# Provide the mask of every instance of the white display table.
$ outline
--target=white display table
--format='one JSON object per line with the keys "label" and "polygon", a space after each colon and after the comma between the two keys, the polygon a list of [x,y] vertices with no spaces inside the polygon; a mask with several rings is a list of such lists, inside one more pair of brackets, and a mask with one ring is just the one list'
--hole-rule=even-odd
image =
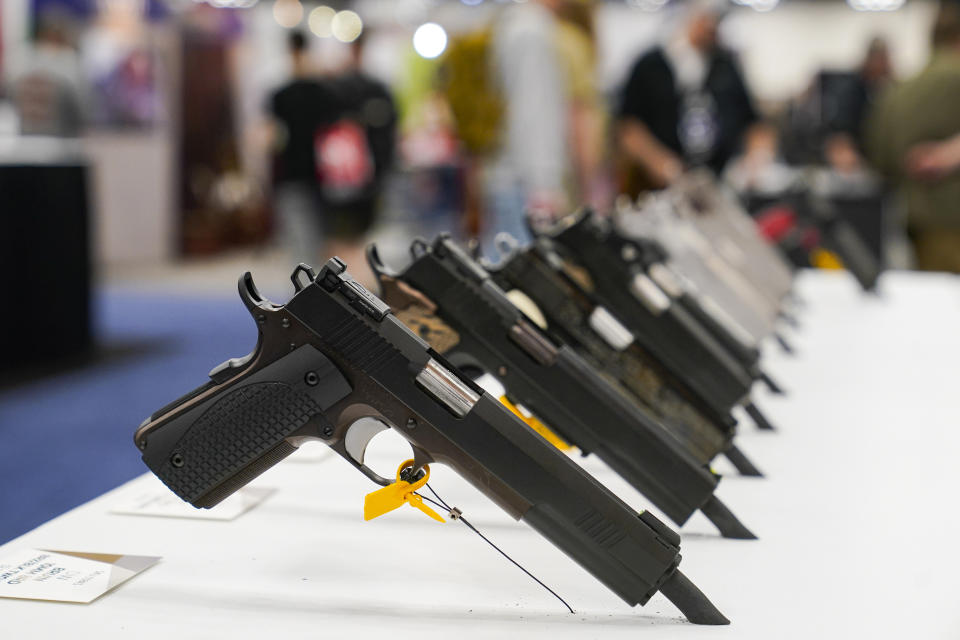
{"label": "white display table", "polygon": [[[112,515],[111,507],[151,478],[139,478],[0,547],[0,554],[21,547],[164,556],[159,564],[88,606],[0,599],[0,626],[4,637],[179,638],[444,637],[657,638],[960,638],[960,607],[955,579],[960,565],[960,520],[955,473],[960,445],[960,278],[893,273],[883,277],[880,298],[863,295],[845,274],[804,274],[796,288],[807,302],[798,331],[783,329],[799,352],[793,358],[768,345],[765,366],[790,393],[785,399],[756,390],[758,403],[780,429],[777,433],[757,433],[744,418],[741,448],[768,474],[763,480],[726,475],[717,494],[761,539],[757,541],[722,540],[699,514],[682,529],[683,570],[733,622],[730,627],[697,627],[683,622],[672,605],[658,594],[645,608],[630,608],[522,523],[515,523],[448,470],[435,467],[431,484],[496,543],[567,599],[577,612],[573,615],[459,523],[439,524],[408,507],[371,522],[362,521],[363,495],[377,488],[321,445],[308,446],[255,481],[256,486],[278,488],[264,503],[231,522]],[[371,464],[386,476],[407,454],[398,437],[372,445]],[[582,464],[637,509],[646,503],[595,459]],[[733,472],[719,460],[717,470]]]}

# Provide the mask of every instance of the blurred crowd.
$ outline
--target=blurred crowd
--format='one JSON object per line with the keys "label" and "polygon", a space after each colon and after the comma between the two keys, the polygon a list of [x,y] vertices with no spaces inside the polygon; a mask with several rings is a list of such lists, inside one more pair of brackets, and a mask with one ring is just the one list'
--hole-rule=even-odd
{"label": "blurred crowd", "polygon": [[[878,37],[870,42],[857,69],[820,71],[801,95],[773,109],[759,107],[735,53],[723,43],[721,24],[732,7],[724,0],[692,0],[683,6],[683,19],[654,46],[641,53],[615,91],[602,91],[597,80],[596,4],[585,0],[533,0],[504,4],[483,23],[442,36],[441,53],[405,58],[402,74],[389,86],[364,70],[368,29],[353,36],[334,71],[316,64],[314,35],[298,26],[284,30],[289,77],[267,95],[260,109],[264,135],[255,137],[269,169],[248,185],[239,142],[215,133],[230,116],[229,90],[214,92],[230,62],[207,51],[202,36],[186,48],[185,85],[199,95],[182,100],[187,141],[179,159],[187,167],[206,165],[207,179],[190,172],[182,181],[181,207],[200,210],[214,206],[196,190],[209,189],[240,217],[266,217],[263,225],[247,225],[254,240],[270,233],[288,249],[292,260],[310,262],[335,253],[358,265],[363,240],[401,208],[428,230],[445,228],[460,236],[479,238],[484,252],[494,252],[496,234],[506,231],[521,241],[529,237],[528,226],[548,222],[582,205],[607,213],[618,200],[665,187],[690,168],[706,168],[723,177],[755,211],[811,182],[811,167],[829,175],[835,187],[847,195],[868,184],[882,202],[903,203],[902,235],[909,240],[917,268],[960,272],[960,17],[960,4],[943,2],[930,32],[930,59],[915,77],[895,78],[888,42]],[[161,118],[164,104],[153,88],[158,64],[138,48],[94,83],[81,82],[76,34],[63,15],[52,10],[36,19],[32,51],[6,80],[4,92],[14,106],[18,131],[27,135],[78,136],[86,125],[106,118],[133,126]],[[229,19],[216,28],[228,34]],[[230,10],[207,7],[207,15]]]}

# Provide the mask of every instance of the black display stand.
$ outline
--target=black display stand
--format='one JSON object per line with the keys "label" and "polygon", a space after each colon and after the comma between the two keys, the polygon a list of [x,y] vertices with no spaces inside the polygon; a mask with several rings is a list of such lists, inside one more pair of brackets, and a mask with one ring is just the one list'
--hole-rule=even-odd
{"label": "black display stand", "polygon": [[81,156],[60,150],[52,141],[41,159],[32,151],[16,148],[0,153],[0,266],[6,303],[0,324],[0,369],[4,372],[65,361],[88,352],[92,345],[91,316],[91,271],[89,241],[88,166]]}

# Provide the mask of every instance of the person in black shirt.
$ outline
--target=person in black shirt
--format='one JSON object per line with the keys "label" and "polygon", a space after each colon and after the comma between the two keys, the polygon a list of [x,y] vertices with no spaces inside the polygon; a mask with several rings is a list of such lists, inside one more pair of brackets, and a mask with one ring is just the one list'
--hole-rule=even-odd
{"label": "person in black shirt", "polygon": [[321,214],[322,204],[318,187],[314,147],[316,134],[335,120],[338,110],[335,94],[327,84],[312,76],[309,59],[307,41],[302,32],[292,31],[288,43],[293,78],[270,97],[268,109],[274,120],[274,154],[273,162],[274,204],[281,232],[295,262],[316,263],[323,238]]}
{"label": "person in black shirt", "polygon": [[349,63],[344,70],[329,79],[329,85],[336,98],[336,113],[331,124],[318,132],[314,142],[314,159],[317,164],[317,177],[324,209],[324,224],[330,238],[329,252],[345,259],[357,279],[372,284],[372,273],[367,269],[364,251],[364,237],[375,223],[386,181],[394,161],[397,114],[390,92],[384,84],[362,71],[361,65],[364,38],[362,34],[352,42]]}
{"label": "person in black shirt", "polygon": [[340,256],[354,266],[355,277],[366,276],[361,241],[374,223],[385,181],[393,162],[395,145],[396,109],[387,87],[361,71],[362,36],[352,43],[349,65],[339,74],[322,78],[312,77],[307,54],[307,43],[303,33],[294,31],[288,39],[294,78],[271,96],[269,109],[276,123],[276,154],[274,159],[275,205],[286,240],[295,261],[316,262],[320,248],[327,254]]}
{"label": "person in black shirt", "polygon": [[[333,125],[318,138],[315,152],[320,163],[319,178],[324,202],[331,214],[331,229],[337,237],[347,240],[356,239],[368,231],[375,221],[384,184],[394,161],[397,114],[390,92],[384,84],[362,71],[361,66],[364,38],[363,33],[351,43],[350,63],[344,70],[330,79],[330,86],[336,97],[336,114]],[[337,136],[328,162],[338,164],[329,171],[324,171],[326,139],[330,135]],[[356,131],[356,136],[349,135],[350,130]],[[356,150],[349,147],[356,142]]]}
{"label": "person in black shirt", "polygon": [[621,149],[638,173],[633,191],[666,186],[687,167],[706,166],[719,174],[727,162],[739,149],[745,133],[758,117],[733,54],[719,46],[717,31],[724,9],[715,2],[705,2],[694,7],[678,37],[643,54],[634,65],[622,92],[618,115],[618,136]]}

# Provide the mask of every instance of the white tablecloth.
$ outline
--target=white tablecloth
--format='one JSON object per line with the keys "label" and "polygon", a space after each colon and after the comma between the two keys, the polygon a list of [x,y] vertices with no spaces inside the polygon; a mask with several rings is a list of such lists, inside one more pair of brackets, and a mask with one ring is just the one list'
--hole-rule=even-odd
{"label": "white tablecloth", "polygon": [[[893,273],[883,277],[880,298],[863,295],[847,275],[804,274],[797,287],[807,302],[799,330],[783,329],[799,353],[791,358],[772,344],[765,348],[765,366],[790,393],[785,399],[756,390],[756,401],[779,427],[778,433],[757,433],[744,418],[740,447],[768,474],[765,479],[740,478],[718,460],[718,471],[728,471],[717,494],[761,539],[757,541],[723,540],[699,514],[682,528],[683,570],[733,622],[728,628],[690,626],[659,593],[643,608],[630,608],[526,526],[511,520],[447,469],[435,468],[431,484],[499,545],[568,600],[577,612],[573,615],[459,523],[438,524],[408,507],[368,523],[361,520],[363,495],[376,487],[321,445],[310,445],[254,482],[279,489],[265,503],[231,522],[111,515],[110,507],[152,478],[142,477],[67,513],[0,548],[0,554],[22,547],[164,556],[162,562],[88,606],[0,599],[2,637],[180,638],[379,637],[383,638],[537,636],[556,638],[960,638],[960,520],[956,484],[960,410],[960,278]],[[389,476],[408,452],[397,436],[373,443],[370,458],[381,473]],[[638,509],[646,502],[594,459],[585,459],[582,464]]]}

